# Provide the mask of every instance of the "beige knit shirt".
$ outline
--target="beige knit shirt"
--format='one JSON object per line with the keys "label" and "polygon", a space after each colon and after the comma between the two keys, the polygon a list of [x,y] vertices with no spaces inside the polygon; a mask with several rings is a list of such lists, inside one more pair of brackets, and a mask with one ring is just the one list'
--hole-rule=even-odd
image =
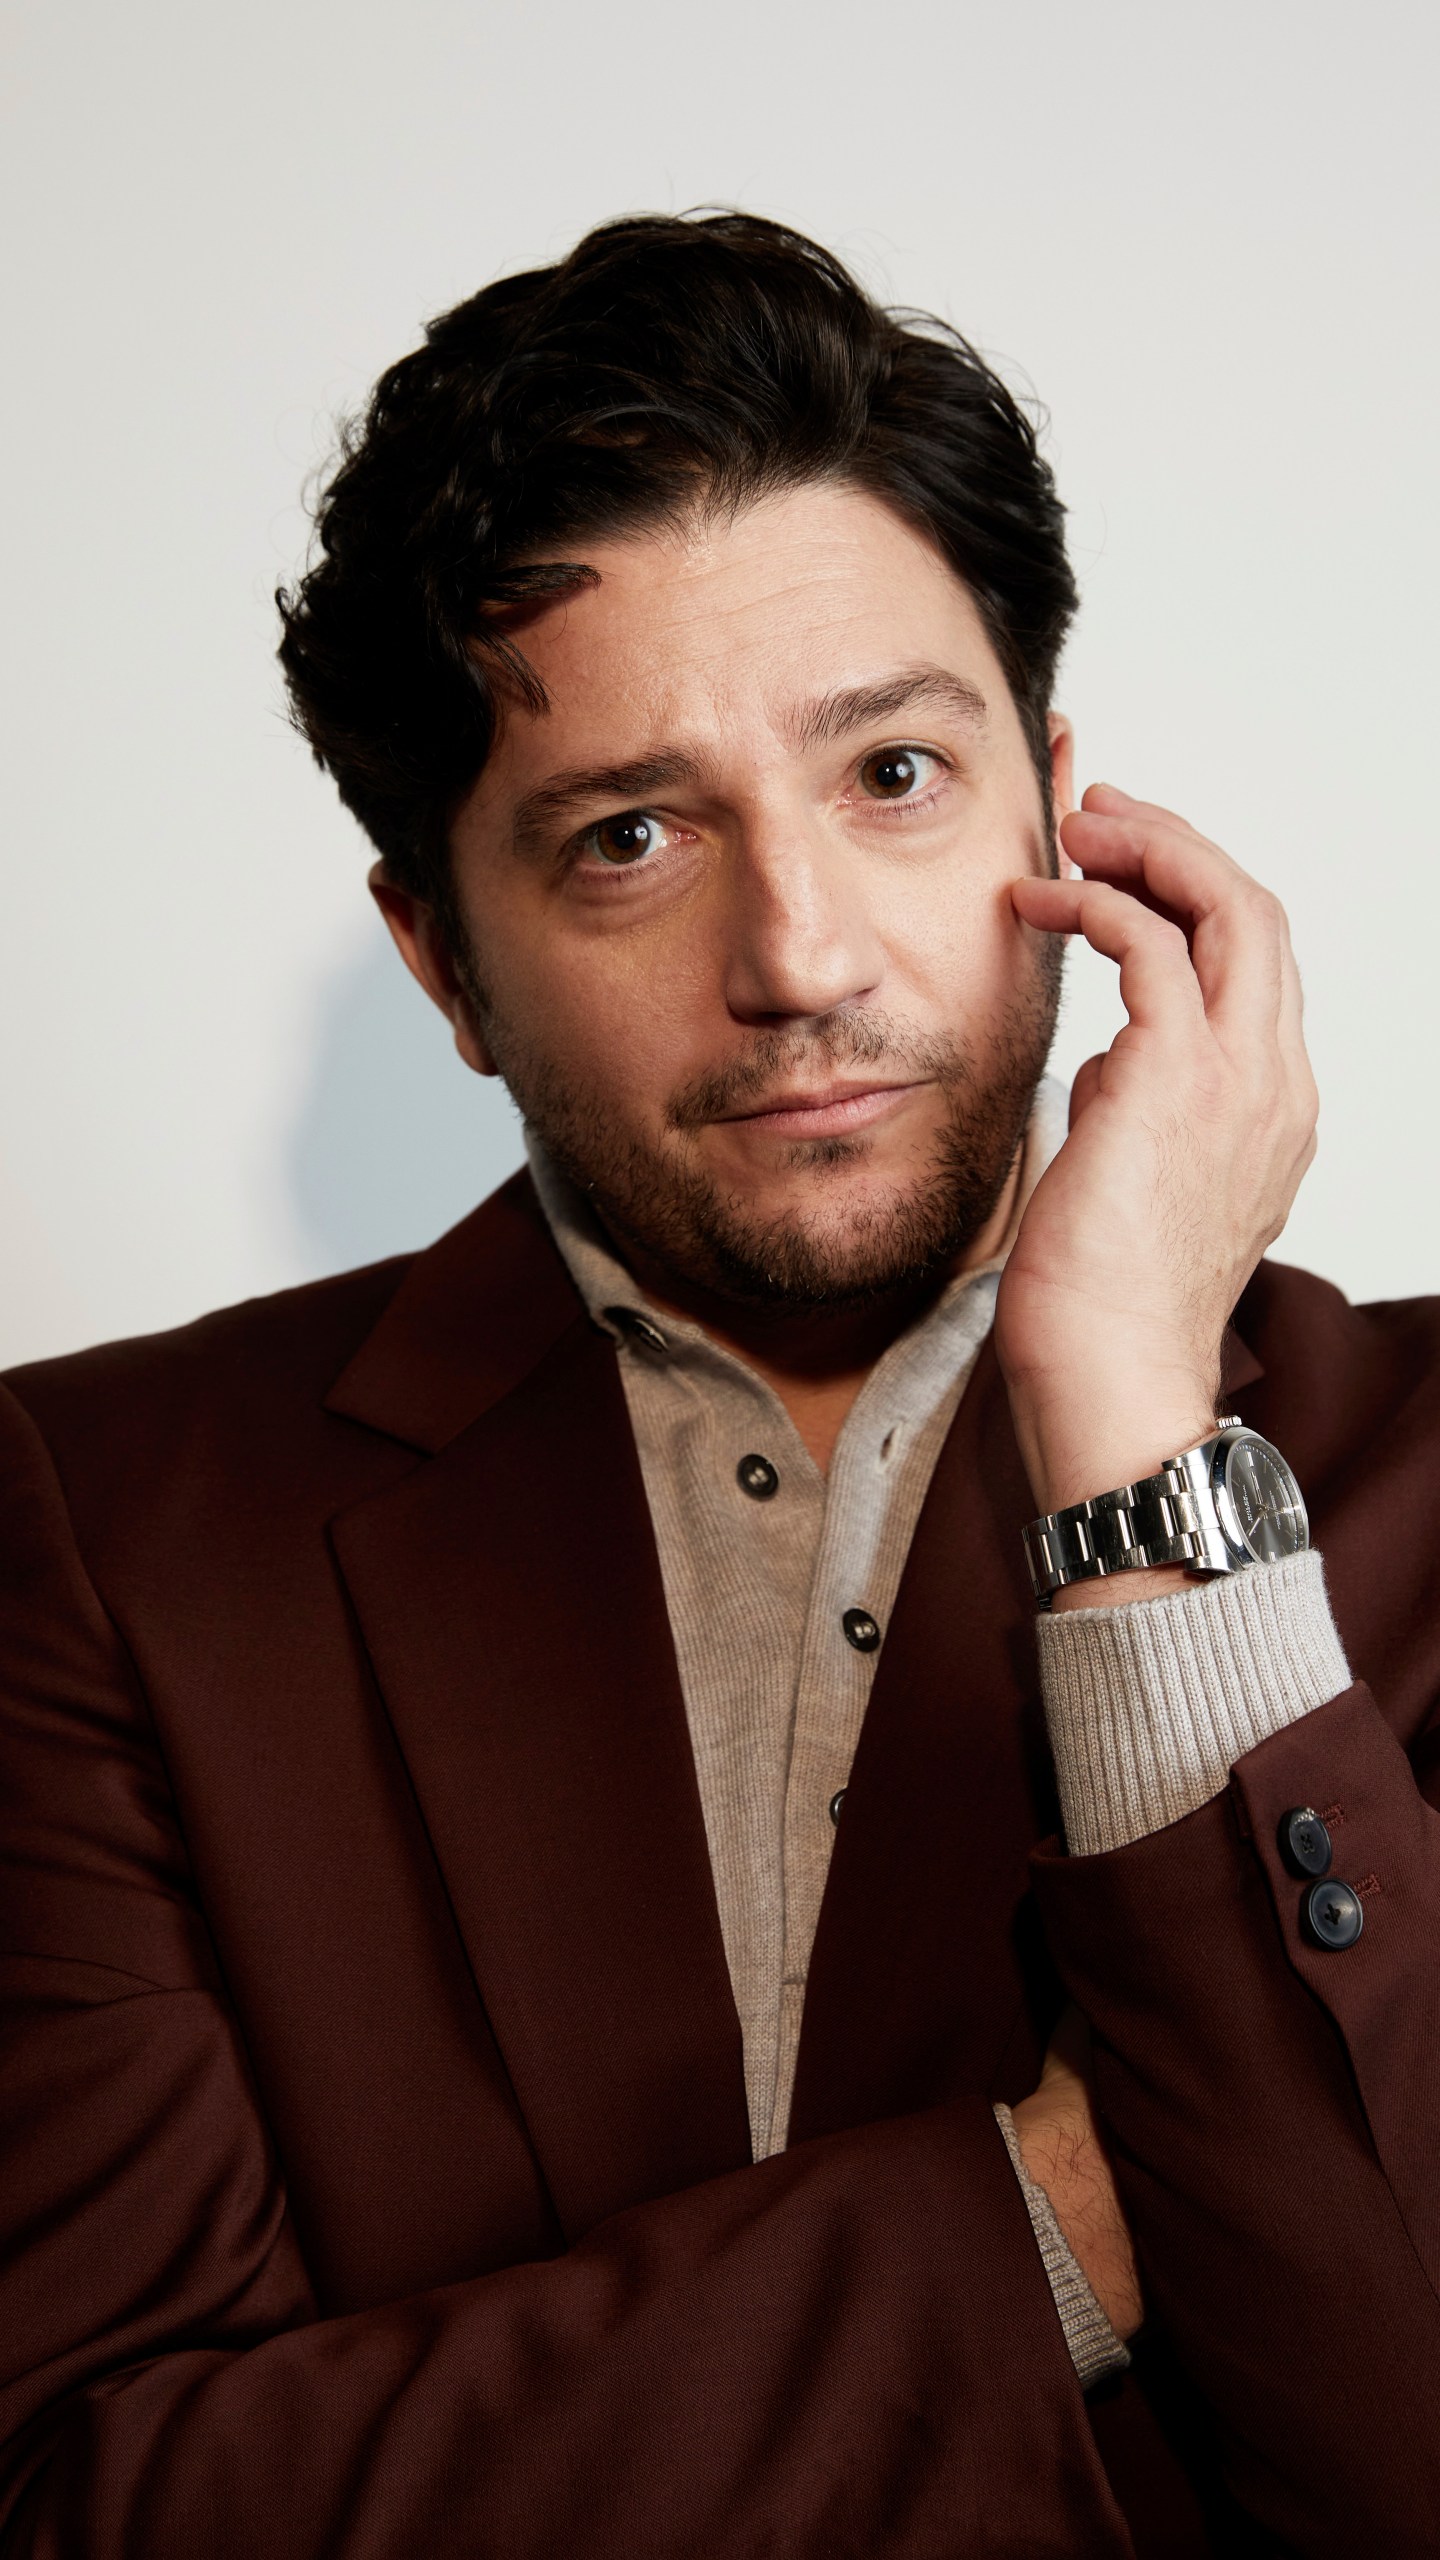
{"label": "beige knit shirt", "polygon": [[[585,1202],[531,1140],[531,1169],[552,1231],[593,1320],[613,1336],[655,1531],[696,1767],[726,1955],[741,2025],[753,2150],[758,2160],[785,2146],[808,1967],[837,1823],[886,1627],[935,1462],[992,1319],[1003,1256],[958,1278],[875,1365],[840,1429],[828,1477],[821,1475],[778,1396],[746,1363],[641,1294]],[[1345,1686],[1349,1676],[1330,1620],[1317,1558],[1307,1557],[1156,1602],[1040,1618],[1041,1668],[1069,1849],[1080,1854],[1117,1846],[1180,1817],[1220,1791],[1241,1751]],[[1021,2183],[1076,2368],[1086,2382],[1125,2358],[1039,2190],[1024,2174],[1006,2109],[996,2115]],[[1012,1230],[1067,1126],[1064,1090],[1045,1080],[1031,1115]]]}

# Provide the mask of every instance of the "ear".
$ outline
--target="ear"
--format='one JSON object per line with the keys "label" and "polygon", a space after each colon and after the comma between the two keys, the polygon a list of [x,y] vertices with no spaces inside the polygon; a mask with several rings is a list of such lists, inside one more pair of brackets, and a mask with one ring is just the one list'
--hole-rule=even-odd
{"label": "ear", "polygon": [[1059,877],[1079,877],[1078,868],[1064,851],[1058,832],[1060,821],[1075,807],[1074,786],[1074,735],[1072,723],[1062,715],[1051,713],[1047,719],[1054,815],[1056,830],[1054,851]]}
{"label": "ear", "polygon": [[456,1047],[464,1062],[480,1075],[496,1075],[499,1071],[482,1034],[471,1003],[458,979],[450,952],[431,906],[396,884],[382,863],[375,863],[368,876],[368,887],[407,968],[451,1025]]}

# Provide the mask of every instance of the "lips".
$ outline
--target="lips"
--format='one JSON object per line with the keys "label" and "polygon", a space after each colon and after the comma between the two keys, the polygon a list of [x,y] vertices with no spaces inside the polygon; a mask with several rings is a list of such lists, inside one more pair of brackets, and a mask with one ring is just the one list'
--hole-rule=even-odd
{"label": "lips", "polygon": [[833,1135],[870,1124],[919,1089],[914,1079],[897,1083],[837,1085],[818,1091],[776,1097],[763,1104],[726,1116],[727,1125],[747,1127],[780,1135]]}

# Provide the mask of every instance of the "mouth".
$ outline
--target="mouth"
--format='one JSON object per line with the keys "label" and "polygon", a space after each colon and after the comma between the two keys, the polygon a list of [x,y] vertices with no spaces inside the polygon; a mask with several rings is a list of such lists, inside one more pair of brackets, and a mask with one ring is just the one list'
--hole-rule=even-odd
{"label": "mouth", "polygon": [[922,1088],[918,1080],[908,1079],[900,1082],[835,1085],[807,1092],[776,1097],[761,1105],[721,1116],[723,1124],[786,1138],[817,1138],[842,1134],[871,1125],[897,1108]]}

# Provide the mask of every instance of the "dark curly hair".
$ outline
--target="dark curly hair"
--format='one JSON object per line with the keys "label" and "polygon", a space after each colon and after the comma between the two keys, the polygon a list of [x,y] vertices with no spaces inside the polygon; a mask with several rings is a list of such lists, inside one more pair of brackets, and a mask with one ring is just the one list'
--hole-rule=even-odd
{"label": "dark curly hair", "polygon": [[1049,781],[1045,722],[1059,653],[1077,597],[1063,542],[1063,511],[1029,419],[972,346],[935,319],[880,309],[834,257],[798,233],[756,216],[723,213],[623,219],[591,231],[562,263],[495,282],[429,325],[423,344],[384,373],[363,416],[345,430],[339,462],[317,508],[314,560],[293,591],[280,590],[281,657],[295,721],[398,883],[431,902],[453,930],[447,840],[450,821],[487,759],[505,686],[539,709],[545,696],[493,609],[591,582],[584,541],[680,516],[699,499],[732,506],[785,486],[827,478],[875,493],[934,542],[971,591],[1011,687],[1041,779]]}

